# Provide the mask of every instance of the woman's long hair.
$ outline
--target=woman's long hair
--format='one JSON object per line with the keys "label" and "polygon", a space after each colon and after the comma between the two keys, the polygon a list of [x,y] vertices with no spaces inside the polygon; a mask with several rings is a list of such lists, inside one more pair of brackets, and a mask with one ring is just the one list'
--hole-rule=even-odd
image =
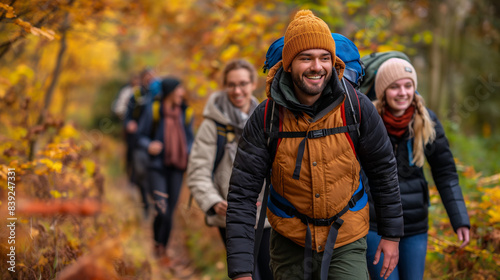
{"label": "woman's long hair", "polygon": [[[416,108],[413,119],[409,124],[409,136],[414,138],[413,153],[413,159],[412,163],[419,167],[423,166],[425,161],[424,146],[434,141],[436,136],[435,128],[435,124],[432,120],[426,108],[424,98],[415,92],[412,104]],[[373,102],[380,116],[384,115],[386,107],[385,92],[383,98],[380,100],[376,100]]]}

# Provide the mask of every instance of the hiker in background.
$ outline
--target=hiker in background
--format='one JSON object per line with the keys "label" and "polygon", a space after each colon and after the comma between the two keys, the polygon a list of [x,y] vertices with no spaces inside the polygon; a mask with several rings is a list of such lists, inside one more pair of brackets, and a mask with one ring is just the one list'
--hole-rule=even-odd
{"label": "hiker in background", "polygon": [[122,120],[124,119],[127,112],[127,106],[129,101],[136,91],[140,91],[140,77],[136,74],[132,74],[129,81],[125,86],[121,88],[116,99],[113,104],[112,107],[113,112]]}
{"label": "hiker in background", "polygon": [[[398,58],[391,58],[382,64],[378,70],[375,80],[375,89],[377,99],[374,103],[378,112],[383,120],[396,155],[404,221],[404,235],[399,242],[399,263],[389,279],[423,279],[428,235],[428,208],[430,204],[428,187],[422,167],[426,158],[430,165],[433,178],[449,217],[452,226],[461,242],[460,249],[469,243],[469,234],[470,224],[456,170],[454,159],[442,126],[434,113],[425,107],[423,97],[415,93],[417,89],[417,76],[414,68],[408,61]],[[377,247],[380,237],[377,233],[377,216],[370,203],[370,229],[367,240],[368,245],[367,258],[371,279],[379,279],[380,261],[377,266],[373,261],[377,253]]]}
{"label": "hiker in background", "polygon": [[126,136],[127,150],[127,156],[130,160],[129,171],[131,182],[135,184],[139,189],[143,206],[144,217],[147,217],[149,212],[149,204],[148,197],[149,191],[147,173],[147,166],[149,159],[147,152],[136,145],[137,137],[138,122],[147,106],[152,102],[152,94],[150,90],[151,84],[157,79],[155,71],[150,68],[146,68],[139,74],[140,84],[140,90],[131,95],[127,105],[127,111],[125,115],[124,122]]}
{"label": "hiker in background", "polygon": [[[270,241],[270,264],[274,279],[368,279],[366,260],[366,237],[369,227],[369,212],[365,190],[360,180],[361,164],[370,182],[370,191],[375,200],[377,213],[383,218],[379,221],[379,233],[383,236],[378,249],[386,255],[380,275],[389,276],[398,262],[398,242],[403,233],[402,210],[397,179],[396,162],[384,126],[374,107],[367,97],[357,92],[343,78],[344,64],[336,55],[335,43],[327,24],[307,9],[298,12],[286,30],[281,60],[268,72],[266,92],[269,99],[258,106],[246,124],[239,143],[230,182],[227,215],[227,251],[228,273],[232,279],[252,279],[256,205],[263,182],[270,171],[271,185],[267,215],[272,227]],[[350,112],[357,111],[359,115]]]}
{"label": "hiker in background", "polygon": [[149,160],[147,166],[149,183],[154,201],[156,212],[153,226],[155,245],[155,254],[165,264],[169,263],[169,259],[166,255],[166,248],[172,228],[172,221],[173,215],[181,189],[183,178],[183,174],[187,166],[188,157],[194,137],[192,127],[192,109],[185,104],[184,99],[186,92],[179,79],[170,77],[161,80],[161,91],[159,100],[148,103],[139,122],[137,146],[149,153]]}
{"label": "hiker in background", "polygon": [[[132,96],[140,93],[140,78],[138,74],[131,75],[129,83],[120,89],[118,95],[112,105],[112,110],[120,120],[124,121],[127,113],[127,106]],[[127,140],[128,133],[124,129],[124,136],[126,141],[125,170],[130,182],[133,182],[132,179],[133,162],[132,161],[132,151],[131,146]]]}
{"label": "hiker in background", "polygon": [[[204,119],[198,130],[189,159],[188,172],[188,185],[193,196],[205,214],[207,225],[218,227],[222,240],[226,246],[226,223],[227,197],[229,182],[238,143],[246,121],[258,105],[256,98],[252,94],[257,85],[257,74],[254,66],[242,58],[228,62],[223,71],[223,90],[211,95],[206,105],[203,113]],[[270,225],[266,221],[266,227],[264,231],[256,266],[256,272],[253,279],[273,279],[269,266],[269,247]],[[260,193],[258,201],[258,210],[262,200],[263,192]]]}

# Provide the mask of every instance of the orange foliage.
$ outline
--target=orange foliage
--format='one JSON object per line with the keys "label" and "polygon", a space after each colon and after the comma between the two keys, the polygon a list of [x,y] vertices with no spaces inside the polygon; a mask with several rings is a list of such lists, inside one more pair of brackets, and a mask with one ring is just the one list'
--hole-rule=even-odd
{"label": "orange foliage", "polygon": [[19,201],[17,210],[20,215],[27,216],[51,216],[61,214],[65,215],[88,216],[93,216],[99,213],[101,209],[101,205],[98,201],[86,199],[82,200],[78,200],[74,199],[66,200],[54,199],[45,201],[29,200]]}
{"label": "orange foliage", "polygon": [[500,261],[500,185],[491,188],[491,184],[497,184],[500,174],[487,177],[483,177],[470,166],[466,166],[459,162],[457,166],[461,177],[465,179],[473,180],[474,187],[477,191],[471,193],[465,192],[464,196],[471,223],[470,236],[470,244],[461,250],[456,235],[451,228],[445,211],[439,201],[439,194],[435,188],[430,189],[432,210],[430,217],[429,239],[426,272],[428,278],[442,277],[452,279],[498,279],[498,268]]}

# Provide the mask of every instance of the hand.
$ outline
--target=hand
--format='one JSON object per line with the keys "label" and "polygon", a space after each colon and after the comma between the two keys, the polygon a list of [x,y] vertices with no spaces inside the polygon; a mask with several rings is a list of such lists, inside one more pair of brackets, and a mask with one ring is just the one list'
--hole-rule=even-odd
{"label": "hand", "polygon": [[243,277],[232,279],[235,280],[252,280],[252,277],[248,276],[244,277]]}
{"label": "hand", "polygon": [[463,241],[460,247],[460,249],[464,248],[465,246],[469,244],[470,238],[470,231],[468,227],[461,227],[457,229],[457,235],[459,240],[462,241]]}
{"label": "hand", "polygon": [[214,205],[214,210],[216,213],[217,214],[221,216],[225,216],[226,215],[227,207],[228,206],[227,201],[222,201]]}
{"label": "hand", "polygon": [[135,133],[137,130],[137,122],[134,120],[132,120],[128,122],[126,126],[126,131],[129,133]]}
{"label": "hand", "polygon": [[155,140],[150,143],[148,147],[148,153],[151,155],[157,155],[162,151],[163,147],[163,143],[159,141]]}
{"label": "hand", "polygon": [[375,265],[379,262],[381,253],[385,254],[384,255],[384,259],[382,268],[380,273],[380,277],[384,277],[384,279],[387,279],[393,271],[398,263],[399,257],[399,242],[387,240],[382,238],[377,249],[374,260],[373,264]]}

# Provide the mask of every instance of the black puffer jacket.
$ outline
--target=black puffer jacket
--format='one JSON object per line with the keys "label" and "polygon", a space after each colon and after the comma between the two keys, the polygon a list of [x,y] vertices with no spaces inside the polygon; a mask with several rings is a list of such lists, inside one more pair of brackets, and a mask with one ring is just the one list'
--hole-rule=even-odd
{"label": "black puffer jacket", "polygon": [[[229,277],[234,278],[235,276],[249,274],[253,271],[254,230],[257,198],[271,163],[263,127],[264,121],[265,101],[256,108],[246,125],[240,141],[231,178],[228,199],[228,208],[226,217],[227,225],[227,256]],[[376,209],[378,214],[384,218],[379,220],[379,235],[390,237],[400,237],[403,233],[403,224],[396,165],[392,150],[383,122],[370,101],[365,95],[358,93],[361,116],[359,146],[356,150],[363,168],[371,183],[371,193],[377,205]],[[340,87],[339,82],[333,82],[332,87]],[[341,87],[340,92],[345,93]]]}
{"label": "black puffer jacket", "polygon": [[[410,167],[409,152],[408,145],[412,145],[413,141],[406,136],[398,137],[390,136],[398,164],[398,175],[401,193],[401,198],[403,207],[404,225],[404,235],[409,236],[417,234],[428,232],[428,208],[430,204],[428,184],[424,176],[423,168],[418,167],[414,165]],[[451,222],[452,226],[455,231],[460,227],[466,226],[470,228],[470,224],[456,170],[455,162],[442,126],[434,112],[428,110],[431,118],[435,123],[436,137],[435,141],[425,147],[425,155],[431,168],[433,178]],[[377,230],[375,209],[370,202],[370,230]]]}

